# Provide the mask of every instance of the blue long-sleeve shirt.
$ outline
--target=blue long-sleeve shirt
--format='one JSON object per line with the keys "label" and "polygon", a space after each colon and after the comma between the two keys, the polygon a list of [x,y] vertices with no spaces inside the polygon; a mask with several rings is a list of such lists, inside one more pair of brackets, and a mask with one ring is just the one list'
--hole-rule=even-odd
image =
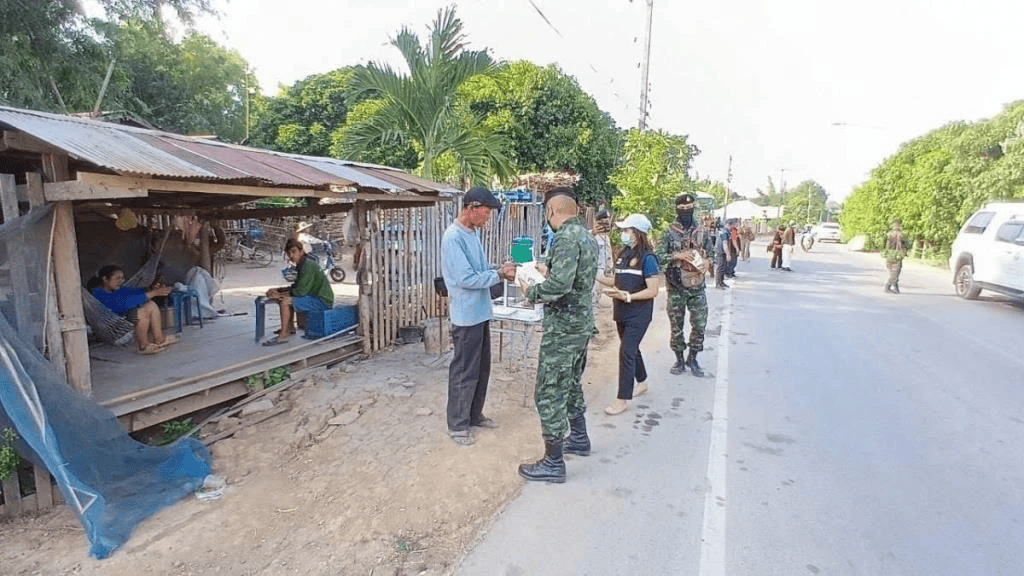
{"label": "blue long-sleeve shirt", "polygon": [[489,287],[501,281],[498,273],[487,262],[478,234],[465,228],[457,220],[447,228],[442,239],[442,273],[448,290],[450,315],[452,324],[458,326],[472,326],[492,319],[493,315]]}
{"label": "blue long-sleeve shirt", "polygon": [[145,291],[135,288],[123,286],[110,293],[101,287],[94,288],[92,291],[94,297],[112,311],[118,314],[125,314],[142,305],[148,300]]}

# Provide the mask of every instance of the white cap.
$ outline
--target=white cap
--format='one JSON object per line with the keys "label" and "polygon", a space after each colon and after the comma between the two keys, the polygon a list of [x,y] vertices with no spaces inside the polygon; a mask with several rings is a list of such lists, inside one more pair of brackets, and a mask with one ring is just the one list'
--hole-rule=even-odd
{"label": "white cap", "polygon": [[622,221],[615,224],[620,228],[633,228],[645,233],[649,232],[652,226],[648,218],[641,214],[631,214]]}

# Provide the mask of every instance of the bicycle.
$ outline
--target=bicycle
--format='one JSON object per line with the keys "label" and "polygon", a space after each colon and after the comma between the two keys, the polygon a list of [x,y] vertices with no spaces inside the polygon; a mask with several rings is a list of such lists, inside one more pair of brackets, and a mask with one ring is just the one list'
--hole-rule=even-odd
{"label": "bicycle", "polygon": [[263,267],[269,266],[274,261],[274,251],[267,243],[256,240],[253,230],[251,229],[240,233],[231,233],[225,251],[225,256],[233,261],[236,257],[241,262],[251,262]]}

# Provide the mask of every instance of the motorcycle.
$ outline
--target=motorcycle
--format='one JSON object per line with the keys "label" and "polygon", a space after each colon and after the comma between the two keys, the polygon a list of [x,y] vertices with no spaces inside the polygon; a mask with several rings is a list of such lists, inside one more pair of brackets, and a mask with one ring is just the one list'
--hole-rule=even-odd
{"label": "motorcycle", "polygon": [[813,246],[815,241],[815,237],[810,226],[807,226],[803,231],[800,238],[800,244],[804,252],[809,252]]}
{"label": "motorcycle", "polygon": [[[346,277],[346,272],[340,265],[340,255],[336,263],[336,250],[335,243],[329,239],[325,240],[315,238],[309,241],[310,248],[306,256],[316,262],[328,274],[332,281],[342,283]],[[290,264],[281,270],[282,276],[289,282],[293,282],[297,276],[297,270],[294,264]]]}

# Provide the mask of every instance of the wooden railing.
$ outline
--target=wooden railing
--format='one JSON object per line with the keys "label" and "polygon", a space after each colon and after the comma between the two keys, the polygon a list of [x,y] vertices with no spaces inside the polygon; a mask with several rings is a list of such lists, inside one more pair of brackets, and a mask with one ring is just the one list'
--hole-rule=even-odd
{"label": "wooden railing", "polygon": [[30,473],[26,470],[22,470],[20,474],[16,472],[3,482],[0,488],[0,517],[10,517],[37,511],[44,511],[63,503],[63,498],[59,490],[52,482],[50,474],[43,467],[33,467]]}

